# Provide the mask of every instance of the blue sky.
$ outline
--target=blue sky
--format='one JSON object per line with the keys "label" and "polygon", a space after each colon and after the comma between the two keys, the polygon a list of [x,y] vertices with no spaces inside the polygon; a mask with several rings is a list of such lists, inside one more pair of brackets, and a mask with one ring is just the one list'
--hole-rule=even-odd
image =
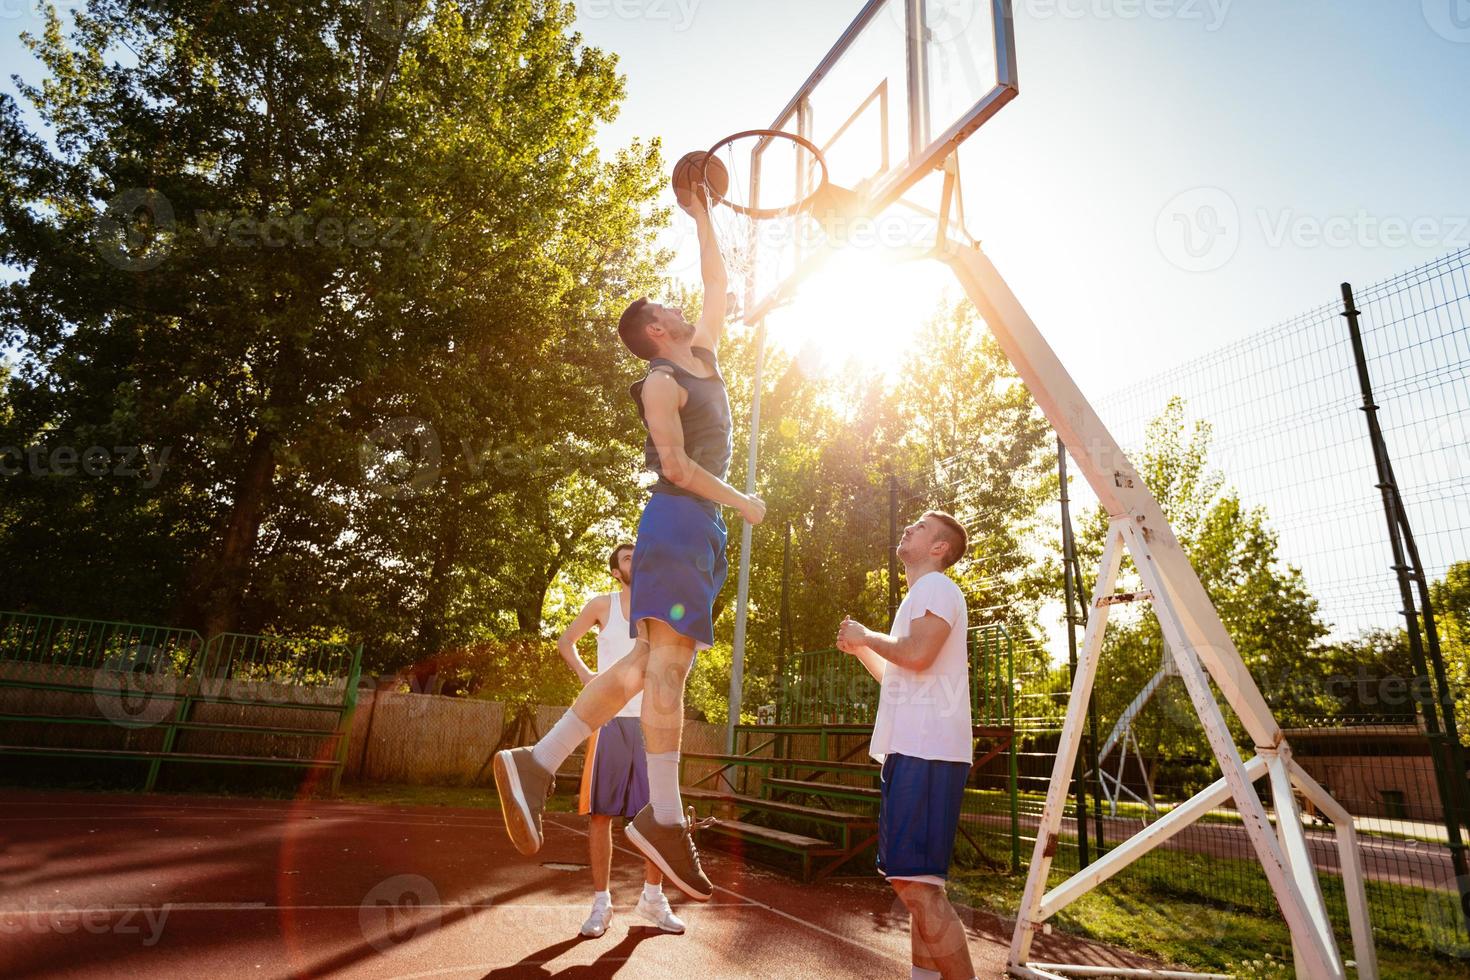
{"label": "blue sky", "polygon": [[[971,226],[1089,394],[1100,395],[1332,299],[1341,280],[1368,283],[1447,252],[1470,239],[1470,0],[1404,0],[1342,3],[1325,0],[1015,0],[1021,96],[968,144],[962,156]],[[578,10],[585,41],[618,53],[629,91],[623,114],[601,137],[610,150],[637,137],[662,137],[671,159],[740,129],[767,125],[862,5],[860,0],[585,0]],[[41,26],[34,0],[0,0],[0,54],[8,71],[37,77],[17,35]],[[963,14],[978,0],[942,0]],[[1187,232],[1200,255],[1185,251]]]}
{"label": "blue sky", "polygon": [[[1460,0],[1337,3],[1319,0],[1015,0],[1021,96],[968,144],[962,156],[970,225],[1088,393],[1100,395],[1329,301],[1343,280],[1367,284],[1470,242],[1470,3]],[[580,24],[588,42],[618,52],[630,86],[626,109],[604,136],[610,148],[637,136],[662,136],[671,158],[740,129],[768,125],[862,4],[856,0],[607,0],[582,12]],[[1212,208],[1220,233],[1205,250]],[[1181,250],[1192,225],[1198,257]]]}

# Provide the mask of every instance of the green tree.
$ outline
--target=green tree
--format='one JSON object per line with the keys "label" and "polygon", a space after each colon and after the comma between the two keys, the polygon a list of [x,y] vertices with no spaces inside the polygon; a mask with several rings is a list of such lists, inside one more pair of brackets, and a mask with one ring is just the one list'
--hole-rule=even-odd
{"label": "green tree", "polygon": [[1462,742],[1470,741],[1470,561],[1461,561],[1450,566],[1443,579],[1431,585],[1431,600],[1435,612],[1448,681],[1456,703],[1456,720]]}
{"label": "green tree", "polygon": [[922,505],[952,512],[965,523],[970,536],[971,559],[956,571],[967,593],[974,622],[1034,623],[1042,599],[1054,592],[1057,564],[1037,559],[1049,536],[1047,507],[1058,498],[1055,440],[1052,429],[971,303],[943,303],[920,334],[897,389],[896,413],[885,436],[899,447],[895,464],[908,486],[919,488],[906,519],[916,515]]}
{"label": "green tree", "polygon": [[[612,325],[621,301],[655,282],[654,232],[666,216],[649,207],[662,178],[658,145],[637,144],[605,161],[593,143],[597,127],[614,117],[625,90],[614,60],[572,33],[573,8],[557,0],[430,0],[416,5],[276,0],[223,6],[180,0],[92,0],[68,33],[54,11],[31,47],[47,70],[44,83],[19,86],[55,140],[30,132],[12,101],[1,104],[0,251],[22,274],[0,297],[0,329],[22,352],[10,429],[24,442],[147,445],[171,450],[165,479],[155,487],[32,480],[21,508],[36,532],[7,546],[37,553],[58,527],[68,530],[51,572],[7,587],[6,602],[163,619],[173,613],[207,631],[336,624],[371,640],[378,661],[404,660],[499,630],[535,629],[548,581],[591,549],[584,532],[627,511],[628,408],[603,397],[629,380]],[[413,476],[397,482],[393,467],[425,446],[431,433],[440,457],[408,459]]]}
{"label": "green tree", "polygon": [[[971,605],[972,624],[1026,614],[1040,597],[1045,575],[1035,569],[1032,546],[1040,507],[1055,490],[1050,430],[970,305],[963,303],[939,305],[892,383],[875,374],[808,375],[805,356],[768,352],[760,440],[759,489],[769,505],[766,523],[754,530],[744,701],[747,714],[776,697],[785,526],[792,527],[789,649],[801,651],[829,648],[844,614],[877,626],[887,627],[888,473],[901,482],[900,521],[907,522],[927,508],[951,509],[966,517],[972,533],[971,558],[956,570]],[[721,597],[718,647],[701,665],[709,671],[707,716],[722,721],[730,663],[723,639],[733,632],[739,522],[731,525],[731,581]],[[732,382],[732,408],[738,421],[748,417],[754,356],[753,333],[737,329],[722,349],[722,361]],[[737,421],[734,481],[742,485],[748,431]],[[1002,581],[1013,585],[1005,608],[991,608]]]}
{"label": "green tree", "polygon": [[[1204,420],[1187,421],[1185,400],[1176,396],[1148,426],[1143,450],[1133,459],[1137,470],[1162,507],[1244,661],[1286,725],[1305,720],[1319,691],[1313,687],[1307,696],[1292,680],[1319,675],[1318,644],[1327,632],[1299,569],[1280,561],[1278,539],[1263,508],[1247,506],[1208,463],[1212,430]],[[1149,609],[1133,614],[1116,609],[1109,625],[1095,693],[1103,726],[1109,726],[1160,667],[1163,649],[1157,620]],[[1183,685],[1167,684],[1135,725],[1145,754],[1167,759],[1209,755]],[[1098,507],[1085,515],[1078,536],[1079,560],[1086,578],[1096,569],[1108,529],[1108,515]],[[1127,560],[1119,589],[1126,591],[1137,576]]]}

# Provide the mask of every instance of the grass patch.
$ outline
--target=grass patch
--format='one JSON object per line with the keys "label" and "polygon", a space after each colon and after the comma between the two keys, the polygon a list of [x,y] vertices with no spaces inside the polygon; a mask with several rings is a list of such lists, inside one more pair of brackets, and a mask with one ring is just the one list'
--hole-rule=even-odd
{"label": "grass patch", "polygon": [[[1261,869],[1252,862],[1160,851],[1146,857],[1051,920],[1063,932],[1128,949],[1175,965],[1242,976],[1292,977],[1289,935]],[[1470,954],[1462,934],[1453,927],[1459,904],[1455,896],[1384,883],[1369,882],[1368,895],[1378,946],[1381,974],[1387,980],[1444,980],[1470,977],[1470,961],[1457,959],[1454,954]],[[961,869],[952,878],[951,894],[957,901],[1013,917],[1020,904],[1026,876]],[[1334,922],[1342,924],[1341,949],[1351,949],[1343,891],[1337,878],[1324,878],[1324,895]],[[988,860],[1001,861],[1009,854],[1008,840],[989,834],[979,839]],[[1053,876],[1053,884],[1060,882],[1063,872]]]}
{"label": "grass patch", "polygon": [[[391,805],[426,807],[448,807],[487,810],[499,814],[499,798],[493,786],[453,787],[374,783],[366,784],[344,785],[335,799],[345,802],[384,806]],[[547,801],[546,812],[557,813],[575,813],[577,806],[576,794],[556,794]]]}

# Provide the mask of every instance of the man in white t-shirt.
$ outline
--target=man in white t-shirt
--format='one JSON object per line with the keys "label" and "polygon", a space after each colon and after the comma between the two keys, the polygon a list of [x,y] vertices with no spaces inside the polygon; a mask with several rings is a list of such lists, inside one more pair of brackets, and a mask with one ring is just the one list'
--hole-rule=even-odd
{"label": "man in white t-shirt", "polygon": [[843,620],[836,643],[839,649],[858,658],[882,686],[869,753],[883,766],[879,825],[878,870],[890,883],[911,914],[912,977],[927,980],[970,980],[975,974],[965,929],[947,898],[945,887],[968,774],[973,761],[966,604],[960,589],[944,572],[963,557],[969,543],[964,527],[948,514],[930,511],[904,530],[896,552],[905,569],[909,590],[895,616],[891,635],[875,632],[850,619]]}
{"label": "man in white t-shirt", "polygon": [[[588,740],[577,812],[589,816],[589,849],[594,888],[593,910],[580,930],[583,937],[598,938],[606,933],[612,917],[610,886],[613,818],[633,819],[649,801],[647,758],[640,723],[642,696],[640,692]],[[608,555],[609,568],[621,589],[591,599],[558,640],[560,654],[584,685],[628,655],[635,646],[628,627],[634,545],[622,542]],[[653,861],[646,861],[645,886],[635,911],[665,932],[683,934],[686,925],[673,913],[662,889],[663,876]],[[575,645],[595,625],[597,629],[597,672],[590,671],[579,655]]]}

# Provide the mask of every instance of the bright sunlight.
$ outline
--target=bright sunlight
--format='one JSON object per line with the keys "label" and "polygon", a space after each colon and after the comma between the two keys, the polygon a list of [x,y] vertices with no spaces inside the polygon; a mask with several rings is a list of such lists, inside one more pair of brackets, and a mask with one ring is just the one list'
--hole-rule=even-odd
{"label": "bright sunlight", "polygon": [[767,323],[772,344],[799,357],[802,370],[810,376],[832,377],[844,371],[881,372],[887,379],[895,376],[925,319],[933,313],[952,280],[946,268],[934,260],[896,263],[879,250],[847,249],[805,283],[792,304],[771,315]]}

